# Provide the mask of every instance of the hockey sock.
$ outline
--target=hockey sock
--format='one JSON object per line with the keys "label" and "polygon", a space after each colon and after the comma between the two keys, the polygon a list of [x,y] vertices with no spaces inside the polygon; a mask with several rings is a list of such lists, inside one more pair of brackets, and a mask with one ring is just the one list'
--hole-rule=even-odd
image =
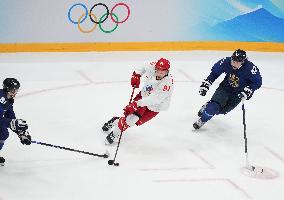
{"label": "hockey sock", "polygon": [[2,149],[4,145],[4,141],[1,141],[0,139],[0,151]]}

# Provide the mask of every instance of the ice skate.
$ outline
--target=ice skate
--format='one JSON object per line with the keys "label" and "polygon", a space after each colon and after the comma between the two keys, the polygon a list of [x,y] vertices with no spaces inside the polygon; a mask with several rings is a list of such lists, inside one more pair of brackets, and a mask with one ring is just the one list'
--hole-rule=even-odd
{"label": "ice skate", "polygon": [[4,157],[0,157],[0,166],[4,166],[5,162],[5,158]]}
{"label": "ice skate", "polygon": [[196,130],[201,128],[206,122],[203,122],[201,119],[201,118],[197,120],[193,125],[194,129]]}
{"label": "ice skate", "polygon": [[107,122],[104,124],[102,128],[103,132],[108,132],[113,128],[114,124],[114,122],[118,119],[120,118],[118,117],[114,117],[112,118]]}
{"label": "ice skate", "polygon": [[112,132],[108,134],[105,141],[105,145],[110,145],[116,142],[118,142],[119,136],[119,135]]}

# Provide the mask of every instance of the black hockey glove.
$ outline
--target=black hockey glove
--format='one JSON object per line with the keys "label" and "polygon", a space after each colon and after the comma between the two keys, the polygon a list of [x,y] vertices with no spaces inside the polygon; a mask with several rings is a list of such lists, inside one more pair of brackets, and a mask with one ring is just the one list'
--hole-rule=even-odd
{"label": "black hockey glove", "polygon": [[10,128],[13,132],[17,133],[22,132],[28,129],[28,125],[25,120],[21,119],[12,119],[10,123]]}
{"label": "black hockey glove", "polygon": [[209,89],[209,87],[213,84],[208,80],[204,80],[201,85],[199,90],[199,94],[202,96],[205,96],[207,92]]}
{"label": "black hockey glove", "polygon": [[250,99],[253,93],[253,90],[249,87],[251,86],[246,86],[248,87],[245,87],[243,91],[239,94],[238,95],[239,98],[243,100],[247,100]]}
{"label": "black hockey glove", "polygon": [[18,133],[18,137],[19,137],[22,144],[25,145],[30,145],[31,143],[31,136],[30,136],[28,131],[22,131],[24,132],[20,132]]}

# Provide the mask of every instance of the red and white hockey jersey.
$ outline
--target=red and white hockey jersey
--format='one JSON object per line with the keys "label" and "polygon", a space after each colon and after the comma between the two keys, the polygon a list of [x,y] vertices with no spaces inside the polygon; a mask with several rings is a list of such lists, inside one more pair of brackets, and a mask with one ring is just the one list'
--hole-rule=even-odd
{"label": "red and white hockey jersey", "polygon": [[147,106],[149,110],[156,112],[159,112],[163,110],[167,110],[169,108],[172,94],[174,88],[173,79],[170,73],[162,79],[160,80],[156,80],[155,69],[154,65],[150,65],[146,67],[142,67],[135,70],[136,73],[141,75],[144,79],[144,85],[141,91],[142,99],[137,102],[138,106]]}

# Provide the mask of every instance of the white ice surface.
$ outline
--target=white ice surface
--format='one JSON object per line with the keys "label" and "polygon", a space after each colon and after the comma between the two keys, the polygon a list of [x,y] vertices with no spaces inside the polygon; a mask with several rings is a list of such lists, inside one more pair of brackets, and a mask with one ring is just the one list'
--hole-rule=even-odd
{"label": "white ice surface", "polygon": [[282,128],[283,123],[284,77],[284,53],[270,53],[248,52],[249,57],[259,68],[263,77],[263,87],[256,92],[251,100],[246,102],[246,114],[249,160],[252,164],[273,169],[279,173],[279,177],[271,180],[260,180],[245,176],[239,171],[245,164],[242,114],[241,105],[225,116],[216,116],[197,132],[192,132],[192,124],[197,119],[196,112],[212,95],[222,78],[218,79],[204,98],[198,95],[199,84],[209,73],[212,65],[223,57],[229,56],[232,52],[218,51],[191,51],[189,52],[124,52],[102,53],[28,53],[0,54],[0,81],[7,77],[15,77],[20,80],[22,87],[15,101],[14,109],[18,118],[25,118],[28,122],[33,140],[59,145],[101,154],[108,150],[112,159],[116,148],[103,145],[105,136],[101,131],[102,124],[113,116],[122,114],[122,109],[128,102],[131,94],[130,79],[134,67],[164,57],[170,59],[172,66],[171,70],[175,80],[175,89],[169,111],[161,112],[155,119],[140,127],[133,127],[123,136],[117,159],[120,167],[114,167],[107,164],[108,159],[99,158],[35,144],[28,146],[21,145],[16,135],[12,131],[0,154],[6,158],[6,165],[0,168],[0,200],[91,199],[132,199],[136,200],[155,199],[234,200],[250,199],[263,200],[284,200],[284,134]]}

